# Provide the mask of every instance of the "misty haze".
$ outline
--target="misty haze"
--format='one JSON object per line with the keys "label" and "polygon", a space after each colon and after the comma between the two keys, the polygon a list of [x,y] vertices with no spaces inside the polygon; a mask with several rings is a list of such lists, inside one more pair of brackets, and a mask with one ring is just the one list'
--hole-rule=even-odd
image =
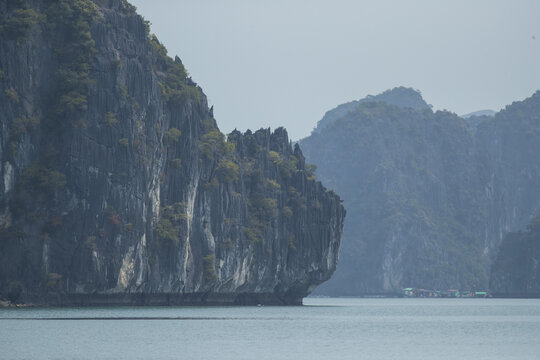
{"label": "misty haze", "polygon": [[469,356],[478,359],[537,359],[540,348],[540,79],[539,4],[535,1],[416,2],[282,1],[0,0],[0,359],[359,359],[415,359]]}

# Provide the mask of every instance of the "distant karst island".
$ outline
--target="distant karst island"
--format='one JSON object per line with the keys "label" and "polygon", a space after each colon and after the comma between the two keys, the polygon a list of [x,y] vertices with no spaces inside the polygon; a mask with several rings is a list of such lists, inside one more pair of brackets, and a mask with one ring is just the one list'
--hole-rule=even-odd
{"label": "distant karst island", "polygon": [[408,288],[441,290],[458,289],[472,293],[489,291],[495,296],[540,297],[540,240],[537,229],[540,204],[540,90],[524,101],[517,101],[498,112],[480,111],[461,117],[448,111],[435,111],[423,100],[419,91],[410,88],[398,87],[373,96],[340,105],[326,113],[310,136],[298,142],[308,161],[317,165],[317,177],[342,196],[347,212],[339,267],[332,279],[317,289],[315,293],[335,296],[396,295]]}
{"label": "distant karst island", "polygon": [[172,58],[134,6],[125,0],[21,0],[0,2],[0,306],[181,305],[299,305],[308,294],[335,296],[478,297],[540,297],[540,91],[499,111],[481,110],[460,116],[449,111],[434,111],[417,90],[403,86],[340,105],[326,113],[309,136],[293,144],[284,128],[221,132],[202,88],[189,76],[179,56]]}

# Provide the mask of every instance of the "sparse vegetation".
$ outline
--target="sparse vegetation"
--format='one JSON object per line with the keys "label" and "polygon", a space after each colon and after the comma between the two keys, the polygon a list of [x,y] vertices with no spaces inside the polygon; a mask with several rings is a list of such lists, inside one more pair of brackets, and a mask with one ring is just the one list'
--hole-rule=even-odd
{"label": "sparse vegetation", "polygon": [[321,203],[316,199],[310,201],[309,206],[311,209],[320,210],[322,207]]}
{"label": "sparse vegetation", "polygon": [[115,114],[111,112],[108,112],[105,117],[105,123],[109,126],[113,126],[117,124],[118,122],[118,121]]}
{"label": "sparse vegetation", "polygon": [[21,184],[24,189],[32,189],[33,192],[53,193],[59,189],[63,188],[66,184],[66,179],[65,175],[55,170],[45,168],[36,163],[26,168],[23,172],[21,178]]}
{"label": "sparse vegetation", "polygon": [[19,96],[16,90],[12,87],[4,91],[5,94],[12,102],[17,103],[20,101]]}
{"label": "sparse vegetation", "polygon": [[129,140],[126,138],[122,138],[118,140],[118,144],[123,147],[128,147],[129,143]]}
{"label": "sparse vegetation", "polygon": [[181,134],[180,130],[178,130],[178,129],[173,127],[167,130],[164,135],[165,142],[168,144],[176,143],[179,141]]}
{"label": "sparse vegetation", "polygon": [[277,216],[277,211],[276,213],[277,205],[277,200],[273,198],[265,198],[261,196],[256,195],[251,198],[249,202],[250,213],[254,215],[260,221],[265,224],[267,224]]}
{"label": "sparse vegetation", "polygon": [[191,100],[199,102],[202,97],[202,91],[195,85],[194,85],[187,80],[187,72],[181,61],[177,58],[173,61],[167,54],[167,49],[159,41],[155,35],[151,35],[149,40],[152,47],[159,60],[165,65],[167,70],[159,84],[163,100],[170,105],[180,105],[189,100]]}
{"label": "sparse vegetation", "polygon": [[288,204],[290,207],[296,211],[303,211],[307,210],[306,201],[297,190],[297,189],[292,186],[290,186],[288,190],[289,199]]}
{"label": "sparse vegetation", "polygon": [[256,229],[250,228],[249,227],[244,229],[244,234],[248,242],[248,243],[252,245],[256,243],[260,243],[262,241],[262,237],[260,231]]}
{"label": "sparse vegetation", "polygon": [[214,177],[208,182],[204,184],[204,189],[206,190],[210,190],[219,188],[219,181]]}
{"label": "sparse vegetation", "polygon": [[129,93],[128,89],[126,85],[123,84],[118,87],[120,96],[121,98],[125,99],[129,97]]}
{"label": "sparse vegetation", "polygon": [[210,283],[216,281],[218,278],[215,272],[215,256],[213,255],[208,255],[204,257],[203,258],[203,267],[204,279],[206,283]]}
{"label": "sparse vegetation", "polygon": [[55,86],[56,90],[52,95],[53,119],[57,121],[62,118],[68,118],[87,110],[87,91],[94,83],[90,78],[90,67],[89,60],[95,52],[95,43],[91,36],[89,23],[98,16],[97,4],[90,0],[81,0],[75,1],[59,0],[50,3],[46,11],[48,25],[69,35],[69,41],[58,42],[55,49],[61,62],[60,66],[55,76]]}
{"label": "sparse vegetation", "polygon": [[198,146],[201,153],[203,157],[207,160],[214,160],[214,154],[218,153],[223,151],[225,146],[224,135],[220,131],[216,129],[209,132],[202,136]]}
{"label": "sparse vegetation", "polygon": [[154,51],[158,57],[164,60],[168,58],[167,54],[169,53],[168,52],[165,46],[159,42],[158,37],[154,34],[153,33],[150,37],[150,43]]}
{"label": "sparse vegetation", "polygon": [[187,215],[185,213],[185,203],[181,202],[178,202],[174,204],[167,206],[161,209],[161,214],[160,219],[157,224],[156,231],[159,237],[172,245],[178,245],[180,241],[181,227],[187,219]]}
{"label": "sparse vegetation", "polygon": [[97,251],[97,246],[96,241],[97,237],[95,236],[88,236],[86,242],[86,246],[89,250],[93,252]]}
{"label": "sparse vegetation", "polygon": [[295,245],[295,239],[294,234],[289,234],[288,238],[287,236],[287,241],[289,249],[293,250],[291,251],[296,251],[297,249]]}
{"label": "sparse vegetation", "polygon": [[249,217],[250,227],[246,228],[244,232],[247,239],[250,244],[259,243],[263,238],[264,231],[277,216],[277,199],[266,197],[259,193],[251,195],[248,201]]}
{"label": "sparse vegetation", "polygon": [[[14,224],[29,233],[20,232],[23,245],[34,252],[32,241],[42,240],[50,244],[51,259],[67,248],[78,264],[72,271],[117,272],[123,261],[107,264],[111,250],[125,253],[133,243],[146,240],[157,272],[174,268],[179,247],[186,240],[189,221],[185,203],[179,202],[156,209],[156,202],[167,204],[175,199],[189,199],[197,217],[204,211],[213,215],[211,227],[217,246],[196,243],[201,235],[200,219],[196,218],[191,231],[195,269],[189,268],[199,281],[201,273],[206,284],[216,281],[219,275],[217,254],[204,255],[216,250],[245,246],[246,241],[257,246],[257,257],[277,251],[283,241],[289,241],[289,247],[294,247],[294,241],[281,239],[297,224],[279,222],[279,208],[287,198],[287,185],[296,181],[283,181],[277,168],[296,164],[287,149],[279,153],[268,148],[282,149],[290,143],[275,143],[285,137],[278,136],[265,140],[258,134],[246,136],[248,156],[243,142],[226,141],[205,102],[193,105],[193,112],[189,115],[190,103],[175,109],[162,109],[160,100],[141,95],[142,110],[132,99],[122,100],[119,95],[127,97],[127,88],[121,84],[126,67],[118,77],[110,72],[120,70],[125,56],[123,47],[112,49],[122,57],[118,59],[100,51],[111,44],[105,31],[117,31],[118,22],[111,26],[109,4],[98,13],[93,0],[47,0],[39,5],[48,18],[44,31],[51,35],[42,46],[47,52],[43,62],[49,73],[38,77],[48,82],[22,99],[12,87],[4,94],[24,106],[9,106],[9,110],[26,111],[27,116],[13,116],[9,135],[22,140],[16,145],[25,152],[12,159],[7,155],[4,165],[16,180],[14,190],[5,201],[19,200],[17,196],[27,192],[25,211],[11,213]],[[170,104],[179,104],[190,99],[199,100],[205,95],[192,83],[180,61],[169,62],[165,48],[153,36],[152,41],[156,55],[142,60],[151,77],[162,82],[163,99]],[[52,262],[46,267],[63,274],[43,272],[37,279],[41,290],[62,291],[69,275],[64,264]],[[90,279],[84,290],[91,290],[94,285],[105,291],[109,285],[116,286],[114,279],[76,274],[72,279]],[[227,218],[222,225],[227,231],[216,233],[215,214],[221,207]],[[92,33],[99,34],[100,56],[94,60],[95,46]],[[30,254],[29,266],[33,269],[41,266],[41,258]],[[193,171],[199,171],[195,189],[187,188]],[[151,209],[140,212],[140,201],[147,205],[151,197]],[[214,200],[218,194],[228,197],[216,206]],[[47,90],[49,94],[37,104],[33,102]],[[209,193],[203,193],[200,187],[206,180]],[[126,9],[116,3],[114,10],[123,13]],[[95,22],[100,13],[106,14],[107,19]],[[130,91],[139,83],[130,78]],[[30,134],[31,130],[39,126],[39,133]],[[22,170],[21,165],[29,162],[30,166]],[[95,252],[101,255],[96,265]],[[201,210],[202,199],[207,206]],[[93,73],[100,83],[92,80]],[[66,282],[70,292],[74,288]],[[172,145],[163,149],[163,143]]]}
{"label": "sparse vegetation", "polygon": [[148,20],[144,19],[143,22],[145,28],[145,32],[149,39],[151,39],[150,32],[151,34],[151,22]]}
{"label": "sparse vegetation", "polygon": [[236,145],[235,143],[231,141],[227,141],[225,144],[225,152],[226,156],[233,157],[235,153],[236,149]]}
{"label": "sparse vegetation", "polygon": [[281,188],[280,184],[276,181],[271,179],[266,179],[265,186],[266,189],[270,191],[279,191]]}
{"label": "sparse vegetation", "polygon": [[44,16],[40,14],[33,9],[24,9],[23,8],[14,10],[11,16],[7,16],[0,26],[0,33],[4,33],[7,39],[18,42],[23,40],[28,37],[32,30],[44,20]]}
{"label": "sparse vegetation", "polygon": [[35,130],[39,126],[40,120],[38,117],[29,118],[25,116],[21,116],[13,119],[11,125],[11,141],[19,141],[20,139],[31,131]]}
{"label": "sparse vegetation", "polygon": [[232,161],[228,160],[221,160],[216,169],[216,176],[221,182],[230,183],[237,181],[239,177],[239,166]]}
{"label": "sparse vegetation", "polygon": [[298,160],[294,155],[290,155],[288,159],[284,158],[279,160],[278,164],[280,171],[281,175],[285,178],[291,178],[294,173],[298,170],[297,168]]}
{"label": "sparse vegetation", "polygon": [[305,167],[305,171],[308,178],[308,180],[316,180],[316,172],[317,166],[313,164],[306,164]]}
{"label": "sparse vegetation", "polygon": [[292,219],[293,215],[293,213],[292,209],[288,206],[284,206],[281,211],[285,219]]}
{"label": "sparse vegetation", "polygon": [[281,160],[279,154],[277,152],[273,151],[269,151],[268,156],[271,162],[275,163],[273,164],[278,164],[280,161]]}

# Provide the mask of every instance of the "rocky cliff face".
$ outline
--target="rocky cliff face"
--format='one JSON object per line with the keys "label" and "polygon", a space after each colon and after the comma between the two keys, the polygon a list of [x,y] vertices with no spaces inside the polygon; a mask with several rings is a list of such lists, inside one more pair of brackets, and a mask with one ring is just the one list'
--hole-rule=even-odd
{"label": "rocky cliff face", "polygon": [[201,89],[188,77],[180,59],[170,60],[164,47],[149,32],[148,24],[124,0],[36,1],[5,1],[0,1],[1,32],[0,53],[0,176],[0,290],[12,299],[61,304],[131,303],[150,304],[211,303],[299,303],[313,288],[330,277],[336,267],[345,212],[337,195],[326,190],[314,177],[298,146],[293,149],[284,129],[230,134],[227,140],[219,130]]}
{"label": "rocky cliff face", "polygon": [[507,234],[500,247],[499,252],[493,264],[490,280],[490,289],[496,295],[518,297],[540,297],[540,217],[536,217],[527,227],[527,231],[523,232],[515,232]]}
{"label": "rocky cliff face", "polygon": [[354,112],[359,105],[366,103],[377,103],[381,102],[403,108],[410,108],[418,110],[430,109],[432,106],[426,103],[419,92],[410,88],[400,87],[395,88],[374,96],[370,95],[362,99],[353,101],[340,105],[333,109],[328,111],[321,120],[317,122],[317,126],[313,130],[313,134],[320,133],[324,128],[332,123],[336,120],[342,117],[347,116],[350,112]]}
{"label": "rocky cliff face", "polygon": [[332,280],[320,288],[321,292],[329,294],[356,294],[394,292],[409,286],[444,289],[455,288],[487,288],[490,266],[505,234],[523,228],[540,210],[540,164],[536,155],[540,150],[539,113],[540,97],[538,93],[525,101],[512,104],[492,118],[487,116],[474,123],[474,129],[463,119],[449,112],[433,112],[427,107],[395,106],[387,103],[362,101],[352,110],[300,142],[308,160],[318,165],[318,174],[328,186],[342,194],[349,214],[344,233],[344,245],[339,268]]}

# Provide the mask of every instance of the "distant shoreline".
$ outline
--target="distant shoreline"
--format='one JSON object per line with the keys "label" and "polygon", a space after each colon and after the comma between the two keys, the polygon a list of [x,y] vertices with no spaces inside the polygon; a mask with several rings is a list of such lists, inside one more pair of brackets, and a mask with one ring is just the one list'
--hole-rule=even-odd
{"label": "distant shoreline", "polygon": [[92,294],[49,294],[41,296],[35,295],[26,295],[19,301],[14,303],[7,300],[0,300],[0,308],[13,307],[92,307],[109,306],[113,307],[146,306],[264,306],[302,306],[302,298],[287,296],[283,294],[269,293],[190,293],[186,294],[168,293],[118,293],[114,294],[94,293]]}
{"label": "distant shoreline", "polygon": [[[195,307],[235,306],[303,306],[303,299],[290,299],[285,300],[272,294],[211,294],[204,297],[200,294],[93,294],[73,295],[33,297],[26,301],[13,303],[8,300],[0,300],[0,308],[40,308],[83,307],[156,307],[178,306]],[[522,293],[508,294],[494,293],[489,297],[482,298],[466,297],[408,297],[398,293],[372,293],[356,295],[336,296],[315,295],[309,296],[304,299],[322,299],[326,298],[345,299],[388,299],[392,298],[415,299],[540,299],[540,293],[526,294]]]}
{"label": "distant shoreline", "polygon": [[[415,297],[411,297],[405,296],[399,293],[367,293],[365,294],[336,296],[318,295],[309,296],[308,298],[396,298],[419,299],[479,299],[478,297]],[[540,299],[540,293],[510,293],[512,294],[504,293],[490,293],[490,296],[482,298],[481,299],[496,299],[494,298],[503,299],[505,298],[510,299]]]}

